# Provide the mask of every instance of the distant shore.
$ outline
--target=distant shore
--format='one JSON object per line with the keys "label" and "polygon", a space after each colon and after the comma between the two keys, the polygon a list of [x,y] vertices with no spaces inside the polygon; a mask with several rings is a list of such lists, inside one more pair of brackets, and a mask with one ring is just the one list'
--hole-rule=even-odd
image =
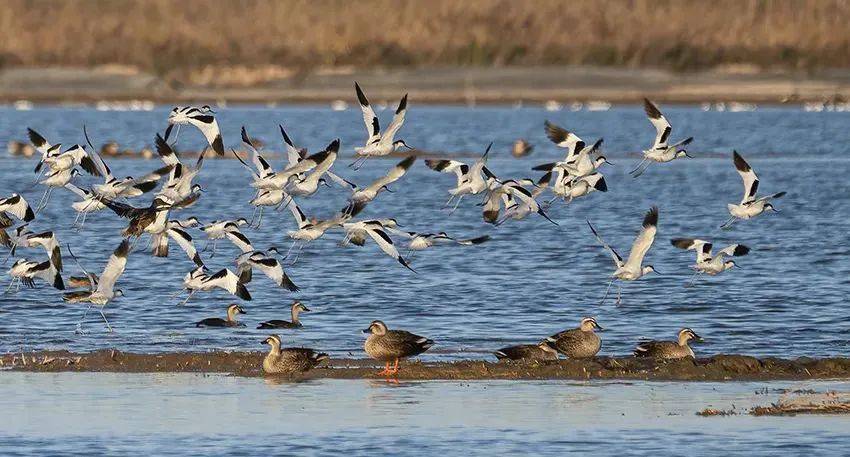
{"label": "distant shore", "polygon": [[[406,380],[561,379],[577,380],[596,379],[703,381],[745,381],[832,379],[850,379],[850,358],[800,358],[792,360],[776,358],[758,358],[741,355],[715,355],[711,357],[667,362],[631,357],[601,357],[589,360],[561,360],[553,362],[505,363],[492,360],[465,360],[453,362],[429,362],[403,361],[397,378]],[[114,372],[137,373],[226,373],[242,376],[263,376],[260,367],[265,353],[253,352],[215,352],[195,353],[187,352],[152,354],[127,353],[116,350],[103,350],[89,353],[73,353],[66,351],[45,351],[0,355],[0,368],[31,372]],[[302,376],[308,378],[361,379],[378,378],[377,362],[367,359],[332,359],[327,363]]]}
{"label": "distant shore", "polygon": [[356,104],[352,82],[359,81],[374,103],[394,105],[403,93],[409,93],[411,104],[544,104],[555,107],[559,104],[588,103],[603,107],[608,103],[637,103],[645,96],[664,103],[710,103],[727,102],[776,104],[781,103],[846,103],[850,98],[850,74],[835,71],[812,75],[781,73],[714,71],[679,73],[660,70],[572,66],[566,67],[547,66],[543,67],[453,67],[442,68],[359,70],[349,68],[319,71],[271,80],[249,86],[227,86],[171,84],[153,75],[132,71],[115,71],[109,68],[9,68],[0,70],[0,103],[89,103],[127,101],[138,101],[167,104],[185,102],[264,104],[289,103],[335,103],[341,106]]}

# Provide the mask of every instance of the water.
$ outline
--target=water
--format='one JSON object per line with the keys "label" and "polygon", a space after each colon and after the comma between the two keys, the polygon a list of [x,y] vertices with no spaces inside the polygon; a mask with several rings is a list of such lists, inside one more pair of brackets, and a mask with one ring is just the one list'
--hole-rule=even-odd
{"label": "water", "polygon": [[[418,275],[404,269],[370,243],[362,248],[336,246],[342,235],[334,232],[309,245],[289,274],[303,290],[295,295],[273,287],[261,274],[248,286],[255,300],[244,304],[246,328],[217,330],[195,329],[194,321],[222,314],[233,298],[223,292],[199,294],[184,307],[172,296],[193,264],[175,247],[167,260],[134,251],[118,284],[127,295],[106,307],[116,332],[108,336],[95,313],[85,324],[88,334],[74,332],[84,306],[64,304],[55,289],[43,287],[0,297],[0,351],[68,348],[75,351],[111,347],[143,352],[222,349],[261,350],[263,332],[253,328],[260,320],[289,317],[289,303],[296,297],[315,311],[303,316],[304,329],[282,332],[285,344],[312,346],[338,356],[362,356],[363,329],[374,319],[433,338],[438,343],[424,358],[486,357],[488,352],[507,344],[532,341],[576,324],[583,316],[594,315],[605,328],[602,354],[626,354],[643,338],[672,338],[681,326],[691,326],[706,339],[697,354],[728,352],[789,357],[847,355],[850,338],[845,302],[850,286],[848,216],[850,113],[805,113],[797,109],[772,108],[746,113],[701,112],[698,108],[665,109],[675,128],[673,140],[686,134],[695,136],[692,152],[700,158],[652,167],[637,181],[625,174],[636,164],[634,152],[650,142],[654,132],[638,106],[604,112],[552,113],[539,109],[423,107],[412,104],[401,136],[422,150],[480,153],[489,141],[495,142],[489,168],[503,177],[539,176],[529,168],[562,156],[544,137],[542,123],[547,118],[576,130],[588,141],[604,135],[606,156],[617,166],[604,169],[610,190],[549,210],[559,228],[536,216],[496,228],[482,222],[476,198],[467,198],[452,217],[440,210],[455,179],[416,163],[406,177],[364,211],[363,217],[394,217],[410,231],[445,231],[458,238],[490,234],[494,240],[479,247],[451,246],[420,252],[413,263]],[[95,143],[114,139],[130,149],[149,145],[155,132],[164,129],[167,107],[150,112],[114,112],[53,108],[21,112],[0,109],[0,141],[25,138],[25,127],[31,126],[55,142],[83,142],[80,126],[85,122]],[[323,106],[282,109],[234,108],[219,112],[226,144],[237,146],[239,127],[244,124],[272,150],[281,150],[276,123],[284,123],[294,140],[314,151],[339,136],[347,155],[365,137],[359,111],[333,112]],[[90,215],[84,233],[71,232],[70,193],[57,191],[31,229],[57,231],[63,243],[70,243],[88,270],[100,271],[126,223],[107,211]],[[646,260],[662,273],[623,286],[623,305],[599,304],[612,268],[610,258],[597,245],[584,221],[590,219],[610,244],[626,252],[645,212],[654,203],[660,207],[659,235]],[[235,161],[206,161],[199,182],[208,190],[197,205],[173,217],[195,215],[204,220],[251,216],[249,174]],[[731,164],[731,148],[741,151],[761,176],[761,193],[789,191],[776,205],[783,213],[766,215],[723,232],[717,228],[726,218],[725,204],[741,199],[742,182]],[[743,269],[700,280],[697,287],[685,288],[694,254],[672,248],[670,237],[698,236],[722,243],[741,242],[753,248],[749,256],[737,259]],[[42,189],[31,188],[33,161],[0,158],[0,193],[22,192],[31,202],[37,201]],[[283,232],[295,228],[290,213],[268,213],[260,230],[244,231],[257,248],[290,245]],[[344,207],[345,193],[337,187],[299,201],[308,215],[327,216]],[[345,167],[347,157],[334,170],[360,184],[385,171],[394,161],[371,160],[357,173]],[[115,175],[137,175],[161,166],[158,160],[109,160]],[[238,250],[222,241],[214,258],[204,257],[211,269],[231,267]],[[532,156],[518,161],[507,154],[511,143],[522,136],[537,146]],[[191,150],[202,145],[199,132],[184,128],[178,147]],[[32,259],[44,256],[41,249],[19,251]],[[77,272],[74,263],[67,257],[65,274]]]}
{"label": "water", "polygon": [[[751,406],[774,403],[781,394],[776,389],[848,390],[848,382],[776,383],[642,383],[542,381],[415,382],[396,385],[380,381],[321,380],[302,383],[277,383],[269,380],[189,374],[141,374],[71,373],[53,374],[7,373],[0,377],[0,386],[6,394],[0,398],[0,452],[4,455],[79,455],[104,454],[203,455],[335,454],[344,448],[347,454],[433,455],[437,454],[496,455],[513,454],[562,455],[564,451],[584,451],[602,455],[715,454],[722,451],[754,455],[787,454],[841,455],[846,452],[850,417],[841,416],[753,417],[745,414],[725,417],[698,417],[695,413],[709,407],[745,413]],[[768,395],[754,394],[767,388]]]}

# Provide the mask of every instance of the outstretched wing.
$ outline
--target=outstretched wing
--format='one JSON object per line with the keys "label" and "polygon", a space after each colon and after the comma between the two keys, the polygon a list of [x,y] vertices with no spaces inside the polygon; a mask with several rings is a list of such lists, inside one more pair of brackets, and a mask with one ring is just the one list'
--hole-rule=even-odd
{"label": "outstretched wing", "polygon": [[167,231],[167,235],[176,242],[192,261],[199,267],[204,266],[204,264],[200,257],[191,237],[188,233],[181,229],[177,228],[172,228]]}
{"label": "outstretched wing", "polygon": [[380,140],[381,137],[379,120],[362,90],[357,82],[355,82],[355,87],[357,96],[361,109],[366,128],[369,135],[366,144],[371,144]]}
{"label": "outstretched wing", "polygon": [[381,142],[386,143],[392,143],[395,135],[404,123],[407,106],[407,100],[408,96],[406,93],[400,101],[391,123],[386,129],[381,138]]}
{"label": "outstretched wing", "polygon": [[101,275],[97,284],[97,291],[107,296],[113,295],[113,287],[117,280],[124,271],[130,249],[130,244],[128,239],[124,239],[120,245],[116,248],[110,257]]}
{"label": "outstretched wing", "polygon": [[652,102],[645,98],[644,99],[644,110],[650,121],[655,128],[657,133],[653,145],[653,149],[666,149],[669,136],[673,128],[657,107]]}
{"label": "outstretched wing", "polygon": [[628,258],[625,265],[633,269],[640,269],[643,259],[653,243],[657,231],[658,213],[658,208],[653,206],[646,214],[644,218],[641,230],[634,242]]}
{"label": "outstretched wing", "polygon": [[397,260],[400,264],[411,271],[416,272],[409,265],[405,259],[401,256],[389,235],[381,228],[370,227],[366,231],[383,252]]}
{"label": "outstretched wing", "polygon": [[586,221],[592,232],[596,238],[599,243],[607,250],[608,250],[615,264],[619,269],[623,264],[623,260],[621,256],[609,245],[603,240],[589,221]]}
{"label": "outstretched wing", "polygon": [[741,204],[745,204],[754,201],[758,190],[759,180],[755,172],[738,152],[733,150],[733,162],[737,170],[743,181],[744,189],[744,195]]}

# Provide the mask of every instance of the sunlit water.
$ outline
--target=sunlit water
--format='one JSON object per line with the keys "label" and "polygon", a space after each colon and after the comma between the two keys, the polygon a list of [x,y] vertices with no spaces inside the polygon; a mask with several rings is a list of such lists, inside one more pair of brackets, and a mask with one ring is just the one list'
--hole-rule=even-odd
{"label": "sunlit water", "polygon": [[[297,297],[314,311],[303,316],[304,329],[282,332],[285,344],[312,346],[339,356],[363,356],[361,329],[374,319],[433,338],[437,343],[425,358],[481,357],[504,344],[533,341],[576,324],[581,317],[593,314],[605,328],[602,354],[626,354],[643,338],[673,338],[679,327],[691,326],[706,339],[698,354],[727,352],[785,356],[847,355],[850,344],[850,322],[846,318],[846,299],[850,290],[848,217],[850,114],[772,108],[750,113],[705,113],[696,108],[669,108],[664,111],[674,125],[673,139],[693,134],[692,153],[699,158],[652,167],[636,181],[626,174],[636,163],[635,151],[648,145],[655,133],[638,106],[602,112],[546,112],[540,109],[421,107],[413,102],[400,136],[422,150],[480,154],[488,142],[495,142],[489,167],[502,177],[540,177],[530,167],[563,156],[545,138],[541,123],[548,118],[574,130],[588,140],[605,137],[605,153],[616,166],[603,168],[610,190],[549,209],[559,228],[536,216],[495,227],[482,223],[478,197],[465,199],[454,215],[441,210],[455,176],[437,173],[417,162],[408,174],[366,209],[362,217],[395,217],[408,231],[445,231],[458,238],[490,234],[494,240],[478,247],[449,246],[418,253],[413,261],[416,275],[382,254],[372,242],[362,248],[337,246],[342,233],[331,233],[309,245],[288,272],[303,291],[294,295],[275,287],[259,273],[248,287],[255,300],[244,303],[246,328],[217,330],[195,329],[194,321],[220,315],[234,298],[220,291],[197,294],[187,305],[178,307],[182,276],[194,266],[174,245],[169,259],[151,257],[141,240],[117,286],[127,294],[105,308],[116,333],[107,335],[96,312],[84,324],[87,334],[74,333],[84,305],[63,303],[58,292],[42,284],[36,289],[0,296],[0,351],[62,348],[82,351],[111,346],[134,351],[216,350],[260,350],[263,331],[253,329],[260,320],[289,317],[289,303]],[[0,109],[0,142],[25,138],[25,127],[33,127],[55,143],[83,142],[81,127],[85,122],[95,143],[115,140],[132,149],[151,144],[154,134],[164,128],[167,108],[146,112],[106,112],[57,108],[21,112]],[[339,136],[347,156],[366,136],[359,110],[336,112],[322,106],[280,109],[223,108],[219,114],[226,145],[236,147],[243,123],[274,152],[282,149],[276,124],[284,122],[295,141],[315,151]],[[56,230],[63,244],[69,242],[88,270],[100,271],[126,223],[108,211],[89,215],[84,232],[71,231],[73,195],[56,190],[49,204],[32,225],[33,231]],[[584,220],[590,219],[608,241],[625,255],[648,207],[660,206],[659,237],[645,260],[662,272],[623,286],[623,305],[598,304],[613,269],[609,256],[597,245]],[[249,175],[237,162],[208,160],[198,181],[208,190],[197,205],[172,217],[196,216],[204,220],[251,217]],[[743,185],[731,162],[731,148],[740,150],[759,174],[762,193],[789,191],[776,205],[782,212],[739,224],[727,232],[717,228],[727,218],[726,203],[740,201]],[[753,248],[749,256],[737,259],[741,268],[684,288],[695,255],[670,246],[670,237],[706,237],[718,246],[737,241]],[[34,204],[43,190],[32,186],[34,160],[0,158],[0,193],[20,192]],[[296,227],[290,212],[267,212],[260,230],[244,230],[257,248],[290,247],[285,232]],[[298,201],[309,216],[328,216],[345,206],[345,190],[323,188],[316,196]],[[346,156],[333,169],[345,177],[363,185],[390,167],[395,160],[371,160],[357,173],[344,166],[351,161]],[[108,160],[116,176],[137,175],[161,166],[159,160]],[[203,256],[210,268],[234,267],[236,247],[220,241],[216,257]],[[531,157],[516,160],[508,154],[511,142],[522,137],[536,145]],[[184,127],[178,148],[195,149],[202,144],[199,132]],[[42,249],[19,250],[19,256],[43,258]],[[78,269],[66,254],[66,277]],[[148,197],[132,200],[138,206],[148,205]],[[203,233],[191,231],[202,247]],[[84,175],[79,183],[95,182]]]}
{"label": "sunlit water", "polygon": [[[783,389],[848,390],[847,382],[788,383],[646,383],[533,381],[415,382],[396,385],[380,381],[321,380],[304,383],[277,383],[264,379],[188,374],[141,374],[69,373],[57,374],[5,373],[0,379],[4,394],[0,399],[0,452],[4,455],[90,455],[95,454],[196,455],[268,455],[309,454],[391,455],[502,455],[511,454],[562,455],[566,451],[608,455],[716,455],[720,451],[760,455],[843,455],[850,430],[850,417],[841,416],[753,417],[745,414],[751,406],[774,403]],[[699,417],[694,414],[708,407],[740,413],[729,417]]]}

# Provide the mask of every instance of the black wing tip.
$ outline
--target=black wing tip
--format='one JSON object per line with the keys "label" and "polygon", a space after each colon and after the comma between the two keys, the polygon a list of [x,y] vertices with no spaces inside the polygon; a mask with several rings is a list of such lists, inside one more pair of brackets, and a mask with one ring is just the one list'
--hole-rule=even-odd
{"label": "black wing tip", "polygon": [[405,170],[408,170],[413,164],[416,160],[418,156],[412,155],[411,155],[398,163],[397,166]]}
{"label": "black wing tip", "polygon": [[645,97],[643,100],[645,114],[652,119],[659,119],[662,115],[660,111],[656,105],[647,98]]}
{"label": "black wing tip", "polygon": [[600,177],[600,179],[594,184],[594,188],[598,191],[603,192],[607,192],[608,188],[607,183],[604,177]]}
{"label": "black wing tip", "polygon": [[46,144],[46,139],[41,135],[33,129],[28,127],[27,129],[27,133],[31,143],[37,147],[40,147]]}
{"label": "black wing tip", "polygon": [[736,151],[738,150],[733,150],[733,162],[737,170],[743,172],[747,172],[751,170],[751,168],[744,158]]}
{"label": "black wing tip", "polygon": [[340,145],[340,139],[336,138],[338,139],[333,140],[326,148],[326,151],[329,152],[337,153],[339,151]]}
{"label": "black wing tip", "polygon": [[405,94],[400,101],[396,111],[395,110],[395,114],[398,114],[407,109],[408,94]]}
{"label": "black wing tip", "polygon": [[740,256],[747,255],[750,251],[752,249],[747,246],[739,244],[734,250],[733,255],[736,256]]}
{"label": "black wing tip", "polygon": [[242,141],[252,147],[254,147],[254,146],[247,134],[246,128],[243,124],[243,126],[241,126],[241,133],[240,131]]}
{"label": "black wing tip", "polygon": [[399,256],[398,258],[398,262],[403,266],[413,272],[418,274],[418,272],[409,265],[409,264],[403,257]]}
{"label": "black wing tip", "polygon": [[369,102],[361,88],[357,82],[355,80],[355,86],[356,92],[360,105],[364,107],[368,107],[369,106]]}
{"label": "black wing tip", "polygon": [[237,283],[236,288],[236,296],[246,301],[250,301],[253,299],[252,298],[249,292],[245,286],[241,283]]}
{"label": "black wing tip", "polygon": [[56,289],[61,290],[65,290],[65,286],[63,280],[59,271],[56,271],[55,275],[54,276],[53,287]]}
{"label": "black wing tip", "polygon": [[691,246],[694,241],[693,239],[685,238],[674,238],[670,240],[672,245],[680,249],[687,249]]}
{"label": "black wing tip", "polygon": [[130,243],[128,238],[124,238],[121,243],[115,250],[113,254],[118,257],[127,257],[130,249]]}
{"label": "black wing tip", "polygon": [[140,183],[133,186],[135,188],[141,192],[144,193],[150,192],[152,190],[158,185],[157,181],[145,181],[147,182]]}
{"label": "black wing tip", "polygon": [[211,146],[216,153],[220,156],[224,156],[225,152],[222,138],[220,134],[218,134],[215,138],[211,145]]}
{"label": "black wing tip", "polygon": [[658,220],[659,211],[657,206],[652,206],[645,216],[642,225],[647,228],[657,226]]}
{"label": "black wing tip", "polygon": [[477,237],[469,240],[470,244],[476,245],[481,244],[488,241],[492,239],[493,238],[489,235],[482,235],[484,236]]}
{"label": "black wing tip", "polygon": [[295,146],[286,132],[282,124],[279,124],[279,129],[282,136],[286,144],[293,147]]}
{"label": "black wing tip", "polygon": [[553,143],[558,144],[566,140],[569,134],[567,130],[561,127],[546,120],[544,123],[546,135]]}
{"label": "black wing tip", "polygon": [[772,198],[780,198],[786,195],[787,193],[786,191],[782,191],[782,192],[777,193],[772,196]]}
{"label": "black wing tip", "polygon": [[28,204],[24,215],[24,222],[30,222],[35,219],[35,214],[31,207]]}
{"label": "black wing tip", "polygon": [[440,172],[448,166],[449,161],[444,159],[426,159],[424,162],[426,166],[427,166],[433,170]]}
{"label": "black wing tip", "polygon": [[553,163],[549,163],[538,165],[532,168],[532,170],[537,171],[549,171],[553,169],[555,165],[554,161]]}
{"label": "black wing tip", "polygon": [[297,292],[301,289],[287,276],[289,275],[284,274],[283,277],[281,285],[283,287],[287,290],[293,292]]}

